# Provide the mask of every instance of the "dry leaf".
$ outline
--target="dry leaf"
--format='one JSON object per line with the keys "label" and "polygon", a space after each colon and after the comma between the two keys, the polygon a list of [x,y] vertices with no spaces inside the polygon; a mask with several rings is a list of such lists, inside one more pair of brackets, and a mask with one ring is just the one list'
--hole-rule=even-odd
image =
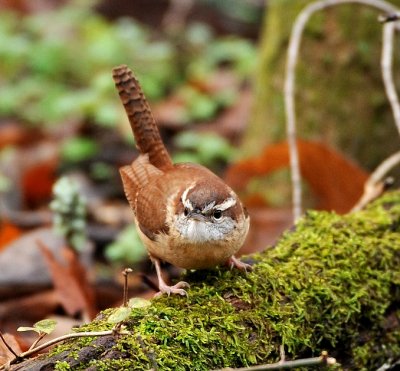
{"label": "dry leaf", "polygon": [[3,326],[5,321],[13,322],[20,322],[15,324],[15,328],[19,326],[22,320],[26,323],[33,323],[48,316],[48,315],[52,314],[59,305],[59,301],[53,289],[48,291],[43,291],[36,294],[31,294],[21,298],[16,298],[1,302],[0,305],[0,313],[1,323]]}
{"label": "dry leaf", "polygon": [[12,224],[6,221],[2,221],[0,224],[0,251],[4,248],[11,242],[16,239],[21,235],[21,230]]}
{"label": "dry leaf", "polygon": [[[302,140],[297,140],[299,155],[300,169],[302,176],[308,183],[319,202],[318,207],[320,209],[333,210],[337,212],[342,213],[349,211],[359,198],[363,192],[363,186],[368,177],[368,173],[363,170],[354,163],[335,150],[321,143]],[[237,189],[243,189],[252,178],[267,175],[276,170],[289,166],[289,160],[288,145],[286,141],[266,147],[259,156],[244,160],[232,165],[228,170],[226,176],[226,181],[233,187]]]}
{"label": "dry leaf", "polygon": [[64,264],[58,262],[51,251],[42,243],[38,241],[39,247],[46,261],[52,277],[55,288],[59,296],[60,303],[69,315],[73,316],[80,313],[89,318],[93,318],[97,312],[94,303],[94,292],[88,280],[86,271],[79,260],[76,253],[72,249],[65,247],[61,250],[64,260]]}
{"label": "dry leaf", "polygon": [[[0,340],[0,366],[15,358],[14,354],[8,349],[2,340]],[[17,354],[23,353],[22,352],[22,351],[19,344],[17,340],[13,335],[6,333],[4,334],[3,335],[4,339],[12,350]]]}
{"label": "dry leaf", "polygon": [[43,202],[50,200],[54,183],[56,179],[57,158],[51,158],[49,159],[31,166],[25,169],[22,175],[21,184],[22,182],[23,195],[25,203],[30,207],[39,205]]}

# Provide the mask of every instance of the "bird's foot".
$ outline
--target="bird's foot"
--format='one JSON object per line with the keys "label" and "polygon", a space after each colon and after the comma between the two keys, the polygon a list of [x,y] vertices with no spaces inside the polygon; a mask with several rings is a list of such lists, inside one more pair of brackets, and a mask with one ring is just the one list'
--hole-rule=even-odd
{"label": "bird's foot", "polygon": [[161,296],[166,293],[169,297],[171,294],[176,294],[184,296],[189,296],[184,288],[188,288],[191,286],[186,282],[182,281],[172,286],[169,286],[163,282],[159,284],[159,289],[160,291],[154,296],[157,297]]}
{"label": "bird's foot", "polygon": [[241,261],[235,257],[233,256],[232,256],[227,260],[226,265],[227,265],[231,268],[230,269],[234,268],[234,267],[240,270],[247,272],[252,270],[252,266],[248,264]]}

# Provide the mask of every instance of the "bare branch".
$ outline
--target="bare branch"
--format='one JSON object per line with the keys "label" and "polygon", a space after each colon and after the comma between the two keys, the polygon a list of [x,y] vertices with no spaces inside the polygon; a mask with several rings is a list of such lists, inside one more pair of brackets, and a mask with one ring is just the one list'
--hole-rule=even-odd
{"label": "bare branch", "polygon": [[326,364],[324,365],[330,366],[336,364],[336,359],[331,357],[327,356],[326,352],[322,352],[324,353],[319,357],[308,358],[290,361],[280,361],[276,363],[239,368],[226,368],[218,370],[213,371],[256,371],[273,370],[288,369],[300,367],[312,366]]}
{"label": "bare branch", "polygon": [[[11,360],[10,364],[13,364],[22,359],[30,356],[37,353],[46,348],[63,341],[74,338],[83,337],[94,337],[111,335],[115,334],[115,329],[111,329],[113,330],[86,332],[80,332],[67,334],[53,339],[40,345],[35,348],[30,349],[18,355],[10,349],[10,351],[17,357]],[[131,334],[126,331],[121,331],[118,333],[125,334]],[[4,370],[6,365],[0,366],[0,370]],[[3,340],[3,338],[0,332],[0,336]]]}
{"label": "bare branch", "polygon": [[389,157],[380,164],[369,177],[364,186],[364,192],[357,204],[352,208],[351,212],[358,211],[365,207],[371,201],[379,196],[383,191],[385,187],[383,180],[387,173],[393,168],[400,163],[400,150]]}
{"label": "bare branch", "polygon": [[123,272],[122,273],[124,277],[123,297],[123,306],[126,307],[128,306],[128,277],[131,272],[132,274],[132,269],[130,268],[125,268]]}
{"label": "bare branch", "polygon": [[12,348],[7,342],[4,337],[2,333],[0,331],[0,338],[6,347],[14,356],[18,357],[18,356],[14,350]]}
{"label": "bare branch", "polygon": [[287,57],[286,72],[284,87],[285,113],[286,115],[286,127],[289,146],[291,175],[293,197],[293,216],[295,221],[299,218],[302,212],[302,203],[301,176],[299,166],[298,153],[296,141],[296,124],[294,96],[295,88],[295,69],[297,64],[300,44],[305,26],[314,13],[333,6],[345,4],[358,4],[373,7],[385,13],[395,13],[399,10],[393,5],[388,2],[381,0],[321,0],[310,4],[303,9],[297,17],[293,26],[290,38]]}
{"label": "bare branch", "polygon": [[391,106],[396,126],[400,135],[400,106],[393,78],[392,62],[393,56],[393,50],[394,36],[396,29],[396,22],[389,22],[384,24],[383,29],[383,41],[382,48],[381,63],[382,75],[386,94]]}

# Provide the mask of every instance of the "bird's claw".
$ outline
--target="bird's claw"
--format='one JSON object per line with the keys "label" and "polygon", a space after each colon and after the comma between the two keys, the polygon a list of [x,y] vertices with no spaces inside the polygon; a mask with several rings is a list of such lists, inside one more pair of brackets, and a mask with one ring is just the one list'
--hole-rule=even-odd
{"label": "bird's claw", "polygon": [[182,281],[172,286],[168,286],[167,284],[161,284],[159,287],[160,291],[156,294],[155,293],[155,297],[159,297],[163,295],[163,294],[167,294],[169,296],[172,294],[177,294],[183,296],[188,296],[187,291],[183,289],[185,288],[189,288],[191,286],[186,282]]}
{"label": "bird's claw", "polygon": [[250,271],[253,269],[251,265],[248,264],[241,261],[235,257],[233,256],[231,256],[226,263],[232,270],[234,267],[245,272]]}

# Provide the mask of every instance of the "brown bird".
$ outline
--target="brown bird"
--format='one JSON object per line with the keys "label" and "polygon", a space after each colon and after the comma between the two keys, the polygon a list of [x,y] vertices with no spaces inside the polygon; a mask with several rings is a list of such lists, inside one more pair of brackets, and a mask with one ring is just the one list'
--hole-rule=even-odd
{"label": "brown bird", "polygon": [[184,289],[189,286],[186,282],[180,282],[173,286],[168,286],[161,276],[160,260],[168,262],[176,266],[187,269],[205,269],[221,264],[227,264],[243,270],[250,269],[249,265],[238,260],[234,255],[242,245],[249,230],[249,217],[236,194],[225,182],[206,168],[198,164],[186,163],[173,164],[171,159],[164,145],[149,106],[138,82],[129,68],[124,65],[113,68],[113,78],[131,125],[140,155],[132,164],[119,168],[126,196],[133,211],[139,234],[156,268],[160,293],[187,295]]}

